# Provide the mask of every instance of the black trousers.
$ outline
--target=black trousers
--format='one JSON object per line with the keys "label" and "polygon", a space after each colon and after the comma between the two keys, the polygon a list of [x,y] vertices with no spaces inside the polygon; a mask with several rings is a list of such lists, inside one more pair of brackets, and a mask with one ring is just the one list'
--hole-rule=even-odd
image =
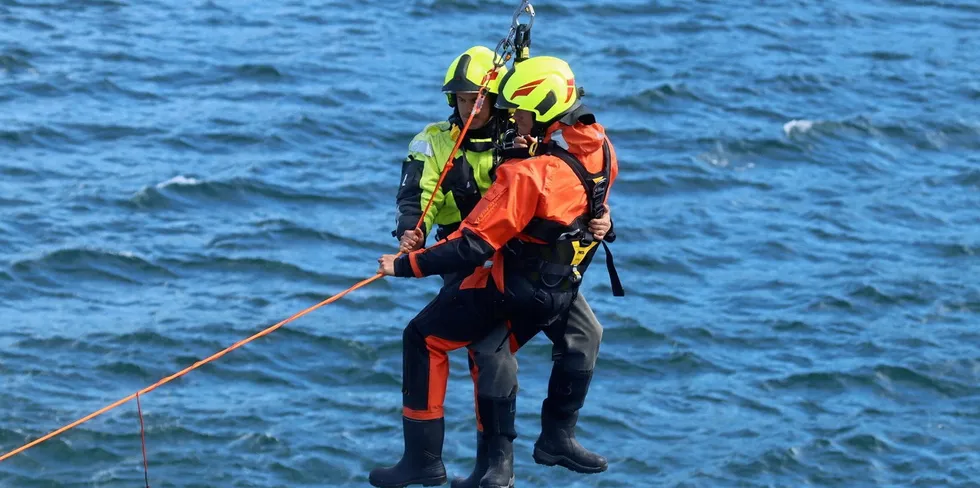
{"label": "black trousers", "polygon": [[406,327],[403,337],[403,415],[416,420],[428,420],[442,418],[449,369],[448,352],[463,347],[468,349],[470,371],[474,386],[478,430],[484,431],[484,420],[480,410],[481,398],[499,400],[515,397],[518,390],[516,351],[542,330],[553,343],[553,377],[558,371],[573,372],[591,372],[595,364],[602,335],[602,328],[584,297],[577,292],[533,292],[519,286],[520,293],[510,289],[500,292],[491,277],[457,276],[444,276],[446,283],[439,293]]}

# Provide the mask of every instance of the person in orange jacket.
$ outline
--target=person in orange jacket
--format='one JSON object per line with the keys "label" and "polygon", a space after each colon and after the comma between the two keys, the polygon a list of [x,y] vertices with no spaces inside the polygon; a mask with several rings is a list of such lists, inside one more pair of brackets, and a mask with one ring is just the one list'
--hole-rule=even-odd
{"label": "person in orange jacket", "polygon": [[[405,447],[402,459],[394,466],[372,470],[369,479],[373,486],[437,485],[447,481],[441,456],[444,432],[443,408],[448,372],[448,352],[485,339],[508,323],[497,352],[509,355],[542,330],[556,344],[561,341],[571,305],[599,243],[589,231],[589,222],[607,212],[606,200],[618,170],[614,149],[592,113],[582,106],[572,70],[560,59],[543,56],[522,61],[502,79],[497,107],[513,109],[518,132],[527,144],[527,159],[507,161],[496,170],[496,180],[456,231],[434,245],[402,256],[386,255],[379,258],[379,272],[389,276],[420,277],[469,270],[467,277],[444,285],[438,296],[409,323],[404,334],[403,420]],[[541,464],[560,464],[557,456],[583,448],[575,441],[574,430],[593,372],[555,369],[542,412],[542,434],[535,445],[534,459]],[[507,398],[481,398],[478,410],[488,443],[489,467],[479,485],[484,488],[513,487],[513,447],[517,389]],[[607,262],[615,294],[623,294],[607,249]],[[613,233],[609,233],[603,243],[612,241]]]}

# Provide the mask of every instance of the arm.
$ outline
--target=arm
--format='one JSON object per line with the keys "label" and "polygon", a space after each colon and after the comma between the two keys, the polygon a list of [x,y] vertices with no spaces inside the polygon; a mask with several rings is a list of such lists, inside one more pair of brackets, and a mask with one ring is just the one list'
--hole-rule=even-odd
{"label": "arm", "polygon": [[392,232],[392,236],[399,238],[407,231],[413,230],[421,215],[421,209],[418,204],[421,193],[420,180],[424,163],[410,154],[403,162],[399,187],[396,198],[397,213],[396,220],[396,229]]}
{"label": "arm", "polygon": [[614,223],[611,217],[611,210],[609,202],[609,195],[611,195],[613,186],[618,176],[618,158],[616,155],[615,149],[611,142],[609,142],[610,151],[612,156],[611,163],[609,187],[608,186],[605,205],[606,209],[606,215],[609,219],[609,228],[604,237],[604,240],[609,243],[613,243],[616,239]]}
{"label": "arm", "polygon": [[[409,155],[403,163],[400,185],[396,199],[397,203],[398,213],[396,220],[396,229],[393,233],[394,237],[401,239],[405,232],[414,230],[430,197],[432,197],[441,172],[443,162],[438,161],[434,155],[431,144],[424,133],[416,137],[409,146]],[[445,199],[441,189],[435,193],[430,210],[427,214],[422,226],[422,244],[429,233]]]}
{"label": "arm", "polygon": [[603,202],[605,210],[601,216],[589,221],[589,231],[599,241],[604,240],[610,244],[616,240],[616,236],[613,222],[611,216],[611,209],[608,200],[614,182],[618,173],[618,164],[612,144],[609,142],[610,157],[610,175],[608,185],[606,192],[606,200]]}
{"label": "arm", "polygon": [[542,186],[542,179],[533,174],[527,164],[503,165],[498,171],[497,180],[457,230],[445,240],[427,249],[411,253],[394,261],[393,275],[403,277],[421,277],[453,271],[471,269],[482,264],[526,226],[534,216]]}

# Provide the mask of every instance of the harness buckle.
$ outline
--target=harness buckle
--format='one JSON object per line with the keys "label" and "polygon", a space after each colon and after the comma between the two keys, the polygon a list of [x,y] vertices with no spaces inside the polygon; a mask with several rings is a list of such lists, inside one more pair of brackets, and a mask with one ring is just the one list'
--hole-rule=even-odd
{"label": "harness buckle", "polygon": [[572,265],[571,270],[572,272],[569,278],[572,284],[577,284],[582,280],[582,276],[578,268],[578,265]]}

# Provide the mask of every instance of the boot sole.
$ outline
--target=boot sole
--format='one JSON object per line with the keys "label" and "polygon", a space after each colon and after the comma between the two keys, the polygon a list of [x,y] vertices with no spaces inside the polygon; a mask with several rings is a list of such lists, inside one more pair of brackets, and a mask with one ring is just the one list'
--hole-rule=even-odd
{"label": "boot sole", "polygon": [[475,483],[471,482],[469,478],[458,477],[453,479],[449,486],[452,488],[479,488],[479,478]]}
{"label": "boot sole", "polygon": [[536,446],[533,452],[533,458],[536,463],[547,466],[561,466],[574,472],[585,474],[594,474],[603,472],[607,470],[608,466],[597,467],[590,467],[581,465],[561,455],[554,455],[547,453]]}
{"label": "boot sole", "polygon": [[[469,478],[463,478],[459,477],[454,479],[450,484],[451,488],[480,488],[480,477],[474,482],[469,481]],[[513,488],[514,485],[512,480],[510,486],[505,487],[496,485],[491,488]]]}
{"label": "boot sole", "polygon": [[374,485],[372,482],[371,485],[380,488],[403,488],[412,485],[420,484],[425,487],[440,486],[446,484],[448,480],[448,476],[442,476],[440,477],[436,477],[417,479],[405,483],[397,484]]}

